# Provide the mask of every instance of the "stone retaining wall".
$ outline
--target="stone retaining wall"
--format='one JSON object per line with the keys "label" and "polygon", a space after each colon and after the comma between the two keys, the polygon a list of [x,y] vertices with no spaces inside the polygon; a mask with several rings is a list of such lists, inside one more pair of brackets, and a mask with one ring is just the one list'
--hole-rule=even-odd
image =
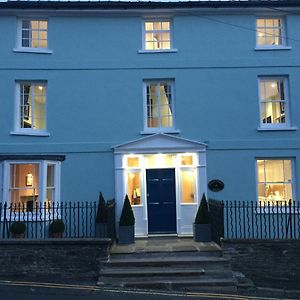
{"label": "stone retaining wall", "polygon": [[109,247],[111,239],[57,239],[35,240],[21,240],[4,240],[0,241],[0,279],[31,280],[39,280],[56,282],[64,282],[68,281],[81,282],[90,282],[96,280],[99,272],[99,263],[103,260],[107,259]]}
{"label": "stone retaining wall", "polygon": [[277,288],[279,289],[300,290],[300,240],[246,240],[224,239],[221,241],[224,257],[231,258],[232,269],[243,273],[254,282],[256,286],[265,287]]}

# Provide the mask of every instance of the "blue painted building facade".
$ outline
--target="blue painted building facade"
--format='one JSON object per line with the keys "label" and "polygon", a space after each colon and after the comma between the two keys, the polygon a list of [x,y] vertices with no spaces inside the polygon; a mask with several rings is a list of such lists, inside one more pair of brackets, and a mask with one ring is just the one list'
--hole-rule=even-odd
{"label": "blue painted building facade", "polygon": [[[15,1],[0,3],[0,76],[0,115],[1,201],[14,204],[59,201],[95,201],[100,190],[107,199],[115,198],[119,217],[125,193],[129,195],[136,216],[136,235],[167,233],[190,236],[197,207],[203,193],[212,198],[223,200],[256,201],[275,203],[289,200],[298,201],[300,193],[298,179],[300,167],[299,147],[300,93],[299,77],[300,39],[300,1],[221,2],[217,1],[181,2],[111,2],[73,3],[53,2]],[[220,179],[226,185],[222,191],[214,192],[207,188],[208,181]],[[163,219],[163,223],[155,227]]]}

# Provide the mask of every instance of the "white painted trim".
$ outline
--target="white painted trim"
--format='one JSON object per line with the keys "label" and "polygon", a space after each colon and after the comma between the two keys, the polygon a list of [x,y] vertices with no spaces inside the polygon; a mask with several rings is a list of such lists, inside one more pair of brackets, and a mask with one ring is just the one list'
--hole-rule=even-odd
{"label": "white painted trim", "polygon": [[151,135],[157,133],[173,134],[177,134],[181,132],[180,130],[164,128],[161,128],[156,130],[152,128],[145,128],[145,130],[141,131],[140,132],[141,135]]}
{"label": "white painted trim", "polygon": [[266,46],[258,46],[253,49],[256,51],[267,51],[286,50],[290,50],[293,48],[289,46],[268,46],[270,47]]}
{"label": "white painted trim", "polygon": [[49,137],[50,135],[50,133],[45,131],[31,130],[22,130],[20,129],[16,131],[12,131],[11,130],[10,135],[29,136],[45,137]]}
{"label": "white painted trim", "polygon": [[159,53],[177,53],[178,51],[178,49],[174,48],[170,48],[172,49],[158,50],[143,50],[145,49],[138,50],[138,53],[141,54],[152,54],[156,53],[154,54]]}
{"label": "white painted trim", "polygon": [[294,131],[298,130],[298,127],[290,127],[286,126],[288,127],[259,127],[258,126],[257,131]]}
{"label": "white painted trim", "polygon": [[13,52],[27,53],[44,54],[52,54],[53,52],[54,51],[47,48],[40,48],[20,47],[18,48],[13,48]]}

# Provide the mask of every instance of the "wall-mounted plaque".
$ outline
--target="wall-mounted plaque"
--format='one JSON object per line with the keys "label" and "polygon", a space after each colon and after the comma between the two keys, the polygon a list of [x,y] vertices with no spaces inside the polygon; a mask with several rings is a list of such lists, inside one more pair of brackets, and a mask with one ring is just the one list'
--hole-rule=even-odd
{"label": "wall-mounted plaque", "polygon": [[216,192],[220,191],[224,189],[224,184],[221,180],[215,179],[210,181],[209,180],[208,187],[211,191]]}

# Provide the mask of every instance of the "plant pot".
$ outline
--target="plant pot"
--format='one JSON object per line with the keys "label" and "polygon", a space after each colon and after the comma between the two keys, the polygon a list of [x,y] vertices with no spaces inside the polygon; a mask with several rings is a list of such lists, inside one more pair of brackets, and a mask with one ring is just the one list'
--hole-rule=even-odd
{"label": "plant pot", "polygon": [[53,232],[49,235],[53,238],[62,238],[63,234],[62,232]]}
{"label": "plant pot", "polygon": [[96,237],[101,238],[107,238],[108,236],[108,224],[106,223],[96,223]]}
{"label": "plant pot", "polygon": [[16,239],[21,239],[25,237],[25,233],[12,233],[12,237]]}
{"label": "plant pot", "polygon": [[199,242],[210,242],[211,240],[211,224],[194,224],[194,228],[193,226],[194,232],[194,241]]}
{"label": "plant pot", "polygon": [[121,244],[130,244],[134,243],[134,233],[135,235],[134,225],[132,226],[119,226],[119,236],[118,243]]}

